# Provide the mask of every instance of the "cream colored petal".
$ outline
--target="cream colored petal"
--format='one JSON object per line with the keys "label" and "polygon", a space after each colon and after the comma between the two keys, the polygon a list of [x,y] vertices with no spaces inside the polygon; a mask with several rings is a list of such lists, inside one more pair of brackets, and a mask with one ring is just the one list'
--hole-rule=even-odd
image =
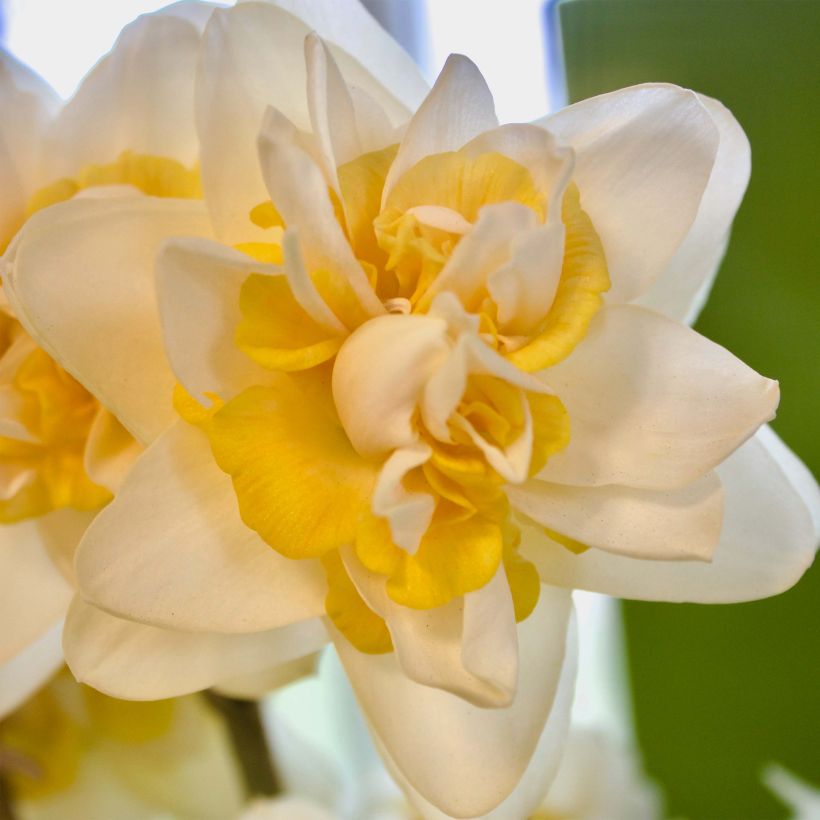
{"label": "cream colored petal", "polygon": [[41,211],[29,219],[9,253],[4,275],[10,299],[21,322],[41,346],[88,389],[143,443],[153,440],[174,418],[171,400],[175,380],[165,356],[157,312],[154,279],[154,261],[159,246],[169,235],[208,235],[210,230],[204,207],[200,202],[135,196],[100,200],[86,199],[66,202]]}
{"label": "cream colored petal", "polygon": [[160,250],[156,263],[157,298],[166,353],[171,367],[179,382],[192,397],[204,402],[206,393],[216,394],[226,401],[251,384],[266,384],[270,382],[270,373],[255,363],[238,348],[234,341],[237,326],[241,319],[239,303],[241,285],[251,273],[282,275],[275,266],[255,262],[251,257],[211,240],[191,238],[170,239]]}
{"label": "cream colored petal", "polygon": [[391,189],[402,175],[427,155],[457,150],[479,134],[498,125],[491,93],[478,68],[465,56],[454,54],[449,57],[430,92],[409,123],[398,152],[385,181],[382,202],[386,201]]}
{"label": "cream colored petal", "polygon": [[0,526],[0,648],[0,663],[5,663],[41,637],[56,623],[61,622],[73,594],[72,588],[52,561],[43,537],[41,519],[30,519],[16,524]]}
{"label": "cream colored petal", "polygon": [[113,414],[100,405],[89,431],[84,453],[83,465],[86,473],[93,482],[104,487],[115,494],[129,469],[142,450],[140,446],[119,422]]}
{"label": "cream colored petal", "polygon": [[[499,805],[488,814],[484,816],[484,820],[509,820],[513,818],[538,816],[536,812],[559,769],[569,726],[577,663],[577,642],[574,617],[570,623],[570,633],[567,638],[567,655],[562,671],[554,703],[534,753],[524,774],[512,793]],[[450,816],[441,812],[419,794],[402,775],[382,744],[379,744],[381,754],[389,770],[404,791],[412,805],[428,820],[447,820]]]}
{"label": "cream colored petal", "polygon": [[547,314],[556,294],[561,275],[564,253],[565,229],[562,223],[555,223],[518,235],[514,241],[510,260],[501,268],[493,272],[488,279],[488,289],[498,308],[498,324],[502,333],[508,335],[523,335],[534,331]]}
{"label": "cream colored petal", "polygon": [[812,563],[818,544],[818,531],[812,518],[820,513],[820,491],[806,469],[767,428],[763,429],[733,454],[717,469],[725,490],[725,513],[721,536],[711,563],[689,562],[642,561],[597,550],[576,555],[530,530],[525,530],[524,553],[537,565],[543,581],[575,588],[587,589],[625,598],[712,603],[752,600],[777,594],[794,585]]}
{"label": "cream colored petal", "polygon": [[241,522],[230,478],[216,466],[204,433],[180,420],[160,438],[138,459],[113,502],[100,513],[79,547],[75,564],[80,588],[85,598],[100,608],[126,618],[169,628],[230,633],[266,630],[320,615],[324,610],[325,581],[317,562],[289,560],[279,555]]}
{"label": "cream colored petal", "polygon": [[[396,41],[381,26],[358,0],[264,0],[269,3],[287,11],[300,19],[328,43],[333,44],[360,63],[363,69],[375,78],[410,112],[418,107],[429,89],[417,65]],[[240,4],[249,0],[240,0]]]}
{"label": "cream colored petal", "polygon": [[113,161],[125,150],[175,159],[189,166],[197,162],[199,154],[194,119],[194,84],[201,36],[195,25],[179,16],[167,14],[151,14],[140,17],[123,30],[113,48],[90,72],[57,118],[49,136],[49,169],[52,179],[74,176],[83,166]]}
{"label": "cream colored petal", "polygon": [[762,424],[773,417],[779,398],[778,384],[756,373],[726,350],[682,325],[644,308],[633,306],[606,307],[595,317],[585,338],[566,361],[541,373],[542,378],[566,405],[573,429],[567,449],[555,455],[538,477],[551,482],[579,485],[617,484],[648,489],[666,489],[685,486],[712,470]]}
{"label": "cream colored petal", "polygon": [[312,130],[319,146],[323,169],[328,182],[338,191],[337,167],[355,158],[363,153],[356,126],[356,113],[350,92],[339,69],[328,48],[317,34],[311,33],[305,40],[305,53],[307,76],[307,98]]}
{"label": "cream colored petal", "polygon": [[538,122],[575,151],[576,161],[573,177],[580,190],[582,207],[588,213],[602,241],[613,283],[606,300],[616,303],[630,301],[648,290],[671,262],[691,228],[710,179],[719,145],[719,133],[707,109],[693,92],[669,85],[649,84],[624,89],[579,102]]}
{"label": "cream colored petal", "polygon": [[61,646],[62,622],[59,622],[14,657],[0,665],[0,720],[21,705],[44,684],[63,665],[63,654]]}
{"label": "cream colored petal", "polygon": [[436,294],[445,291],[450,291],[456,294],[467,309],[476,309],[491,274],[501,268],[510,260],[513,243],[517,237],[536,228],[536,218],[533,210],[516,202],[506,202],[483,207],[475,224],[458,243],[450,257],[423,297],[422,305],[427,306]]}
{"label": "cream colored petal", "polygon": [[388,458],[381,469],[372,494],[371,507],[374,514],[387,520],[393,543],[412,554],[416,552],[423,536],[431,521],[435,507],[435,500],[431,494],[409,491],[403,486],[403,482],[409,472],[427,462],[433,453],[427,444],[420,443],[395,450]]}
{"label": "cream colored petal", "polygon": [[486,814],[508,797],[525,772],[555,701],[561,673],[566,658],[572,657],[572,649],[567,648],[567,631],[571,608],[570,594],[543,586],[539,603],[533,614],[518,627],[521,663],[518,688],[513,705],[499,709],[482,709],[441,690],[417,684],[405,676],[393,654],[376,656],[361,654],[336,632],[335,642],[356,694],[380,743],[410,785],[439,810],[456,817],[471,817]]}
{"label": "cream colored petal", "polygon": [[729,110],[716,100],[698,95],[719,132],[720,140],[711,174],[693,225],[668,267],[647,292],[640,298],[639,302],[680,321],[693,324],[706,300],[727,245],[732,222],[748,185],[751,169],[751,154],[748,140],[742,128]]}
{"label": "cream colored petal", "polygon": [[315,674],[320,652],[316,652],[296,659],[273,668],[269,668],[257,673],[223,679],[212,688],[216,691],[228,697],[246,700],[256,700],[263,697],[268,693]]}
{"label": "cream colored petal", "polygon": [[261,131],[259,139],[260,162],[270,197],[289,229],[298,235],[301,249],[308,271],[312,273],[321,270],[337,273],[347,282],[365,313],[376,317],[385,311],[372,288],[362,267],[357,260],[337,218],[328,191],[327,182],[312,158],[291,141],[281,136],[278,112],[272,111]]}
{"label": "cream colored petal", "polygon": [[71,605],[64,629],[63,647],[68,665],[77,680],[111,696],[131,700],[152,700],[178,696],[211,687],[223,680],[262,672],[316,651],[328,640],[322,619],[310,619],[269,631],[231,635],[163,629],[116,618],[84,602],[78,596]]}
{"label": "cream colored petal", "polygon": [[553,134],[535,125],[515,123],[503,125],[480,134],[463,147],[463,151],[471,156],[494,152],[503,154],[527,168],[530,172],[537,189],[543,194],[547,207],[547,222],[552,223],[561,222],[561,201],[575,165],[574,153],[571,147],[559,143]]}
{"label": "cream colored petal", "polygon": [[51,119],[58,110],[59,98],[46,82],[26,66],[4,50],[0,48],[0,108],[4,113],[0,127],[0,188],[3,192],[0,198],[0,248],[4,247],[24,220],[26,204],[31,194],[46,181],[42,176],[41,160],[42,138]]}
{"label": "cream colored petal", "polygon": [[566,486],[535,480],[507,488],[508,497],[515,508],[540,524],[590,547],[633,558],[667,560],[710,560],[719,539],[723,515],[723,494],[720,481],[713,472],[681,489],[660,491],[626,488],[613,485],[587,488]]}
{"label": "cream colored petal", "polygon": [[[247,3],[214,12],[204,37],[197,89],[197,120],[200,143],[203,179],[214,223],[221,238],[232,244],[253,239],[260,234],[248,220],[249,210],[269,198],[259,169],[257,138],[267,106],[274,106],[303,131],[309,129],[304,52],[304,38],[313,30],[330,43],[330,48],[348,85],[361,87],[387,112],[395,126],[408,117],[408,109],[380,84],[395,85],[397,95],[406,95],[412,109],[426,89],[411,61],[354,0],[319,0],[310,4]],[[337,36],[347,49],[361,42],[366,30],[375,33],[358,53],[361,64],[332,44]],[[344,20],[337,14],[342,7],[350,12]],[[307,24],[298,18],[300,12],[309,20]],[[276,6],[295,10],[296,16]]]}
{"label": "cream colored petal", "polygon": [[386,595],[384,578],[365,569],[350,548],[341,552],[349,575],[367,604],[385,620],[393,641],[397,663],[410,680],[451,693],[482,708],[509,707],[515,696],[518,677],[518,642],[512,598],[504,569],[500,568],[491,581],[483,587],[443,606],[430,609],[413,609],[395,603]]}
{"label": "cream colored petal", "polygon": [[338,353],[333,371],[333,391],[336,407],[345,430],[353,445],[361,454],[368,456],[382,454],[394,449],[413,445],[419,436],[412,422],[424,385],[449,349],[446,323],[441,319],[418,315],[395,315],[383,316],[365,323],[348,338]]}

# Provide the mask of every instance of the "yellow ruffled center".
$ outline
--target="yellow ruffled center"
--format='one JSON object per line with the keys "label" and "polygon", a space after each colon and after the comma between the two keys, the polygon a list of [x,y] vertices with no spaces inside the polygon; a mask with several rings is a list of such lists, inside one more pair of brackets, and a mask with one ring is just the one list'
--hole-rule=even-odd
{"label": "yellow ruffled center", "polygon": [[[111,500],[111,491],[97,482],[107,475],[103,461],[108,455],[121,453],[134,443],[129,434],[103,410],[95,398],[33,342],[17,320],[6,312],[0,312],[0,522],[9,523],[66,507],[81,510],[96,510]],[[28,204],[27,217],[42,209],[70,199],[82,191],[95,187],[128,186],[150,196],[189,198],[202,197],[199,172],[167,158],[125,152],[114,162],[84,167],[75,178],[59,180],[35,193]]]}
{"label": "yellow ruffled center", "polygon": [[[335,358],[348,336],[369,319],[340,270],[307,270],[313,292],[329,310],[323,315],[287,275],[251,274],[241,288],[236,344],[254,361],[272,372],[269,385],[252,387],[223,403],[217,396],[208,410],[179,390],[175,399],[178,412],[207,433],[218,465],[232,477],[243,520],[276,550],[291,558],[322,558],[329,581],[327,610],[337,627],[363,652],[389,651],[392,642],[384,623],[361,599],[338,549],[352,545],[364,568],[384,576],[387,594],[401,606],[434,608],[485,585],[503,564],[510,585],[518,619],[528,616],[538,599],[537,571],[516,552],[520,535],[512,520],[501,474],[488,459],[488,451],[509,452],[529,431],[526,475],[534,475],[569,439],[569,419],[558,397],[514,387],[499,378],[472,374],[442,437],[433,436],[418,417],[413,421],[419,442],[429,445],[431,457],[402,478],[403,491],[431,497],[433,508],[430,521],[414,551],[395,545],[388,518],[374,514],[373,497],[385,459],[364,457],[353,447],[339,418],[331,389]],[[476,225],[483,207],[511,202],[530,211],[532,227],[545,225],[550,192],[539,190],[528,168],[501,154],[455,151],[426,157],[400,177],[383,203],[384,184],[397,152],[396,145],[364,155],[338,169],[338,190],[327,193],[340,225],[374,293],[389,313],[425,314],[433,307],[435,288],[461,240]],[[565,232],[563,260],[552,303],[528,336],[504,336],[487,283],[479,283],[464,309],[479,317],[483,341],[523,371],[537,371],[564,359],[582,338],[610,283],[601,244],[573,183],[562,195],[560,220]],[[281,265],[285,259],[280,243],[287,226],[272,201],[254,208],[251,221],[269,231],[269,241],[243,245],[238,248],[262,263]]]}

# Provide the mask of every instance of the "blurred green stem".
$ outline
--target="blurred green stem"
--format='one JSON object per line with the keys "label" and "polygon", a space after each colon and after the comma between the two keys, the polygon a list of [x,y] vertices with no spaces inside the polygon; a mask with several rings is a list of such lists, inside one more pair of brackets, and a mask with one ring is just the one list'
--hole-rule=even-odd
{"label": "blurred green stem", "polygon": [[268,739],[264,729],[258,704],[254,702],[231,698],[212,692],[208,692],[209,701],[226,722],[243,774],[247,791],[250,797],[275,795],[281,792],[281,787],[276,772]]}
{"label": "blurred green stem", "polygon": [[16,820],[10,788],[6,777],[0,771],[0,820]]}

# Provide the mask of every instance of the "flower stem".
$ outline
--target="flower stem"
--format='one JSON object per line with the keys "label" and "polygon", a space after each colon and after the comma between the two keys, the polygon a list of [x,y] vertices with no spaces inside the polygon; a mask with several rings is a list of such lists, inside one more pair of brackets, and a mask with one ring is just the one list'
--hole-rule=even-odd
{"label": "flower stem", "polygon": [[254,702],[231,698],[209,691],[207,696],[211,704],[220,714],[227,725],[236,754],[240,764],[249,796],[270,796],[278,794],[281,789],[267,735],[264,729],[258,704]]}
{"label": "flower stem", "polygon": [[16,816],[14,809],[11,791],[7,778],[0,771],[0,820],[15,820]]}

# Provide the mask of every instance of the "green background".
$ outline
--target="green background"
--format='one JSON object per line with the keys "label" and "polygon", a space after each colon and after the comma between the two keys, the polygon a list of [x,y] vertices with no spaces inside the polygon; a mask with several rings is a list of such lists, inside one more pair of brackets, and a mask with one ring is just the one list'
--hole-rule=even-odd
{"label": "green background", "polygon": [[[793,0],[563,0],[558,4],[570,102],[647,80],[673,82],[721,99],[733,112],[749,136],[752,148],[752,179],[713,293],[696,327],[761,372],[781,380],[782,400],[774,427],[816,474],[820,474],[820,394],[817,377],[820,354],[820,204],[820,2]],[[707,606],[625,602],[624,610],[637,728],[648,770],[664,787],[670,816],[724,820],[786,817],[787,812],[760,783],[761,768],[774,760],[820,785],[820,570],[816,564],[794,589],[774,599],[739,605]]]}

